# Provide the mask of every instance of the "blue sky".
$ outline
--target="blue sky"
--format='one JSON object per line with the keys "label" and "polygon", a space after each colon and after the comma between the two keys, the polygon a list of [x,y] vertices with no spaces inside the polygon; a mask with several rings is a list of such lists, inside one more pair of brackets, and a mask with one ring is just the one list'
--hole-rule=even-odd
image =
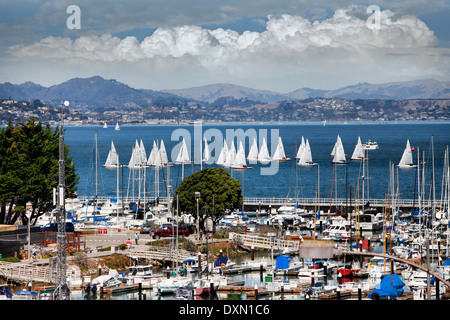
{"label": "blue sky", "polygon": [[[449,82],[450,52],[450,2],[417,0],[409,1],[353,1],[255,0],[250,1],[172,0],[165,1],[131,0],[127,1],[93,0],[48,1],[30,0],[0,1],[0,82],[21,83],[31,81],[46,86],[54,85],[75,77],[87,77],[98,75],[108,79],[115,79],[133,87],[158,90],[184,88],[215,83],[232,83],[260,89],[287,92],[303,87],[319,89],[333,89],[362,82],[379,83],[433,78]],[[66,11],[71,4],[80,7],[80,29],[68,29],[66,23],[71,16]],[[374,11],[366,11],[373,4],[380,9],[376,29],[367,25],[369,19],[374,19]]]}

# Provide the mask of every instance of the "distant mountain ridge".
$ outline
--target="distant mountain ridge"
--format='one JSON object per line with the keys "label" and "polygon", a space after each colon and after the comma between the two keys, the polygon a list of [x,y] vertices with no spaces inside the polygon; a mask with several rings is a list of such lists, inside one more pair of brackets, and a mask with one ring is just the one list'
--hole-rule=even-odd
{"label": "distant mountain ridge", "polygon": [[450,81],[444,82],[432,79],[427,80],[417,80],[405,82],[393,82],[382,84],[361,83],[344,87],[336,90],[325,90],[306,88],[301,88],[288,93],[281,93],[265,90],[259,90],[231,84],[214,84],[183,89],[169,90],[162,91],[201,101],[212,101],[224,96],[230,96],[236,98],[241,98],[246,97],[253,100],[269,103],[277,102],[285,100],[291,100],[322,97],[327,98],[364,99],[392,99],[396,100],[409,99],[450,99]]}
{"label": "distant mountain ridge", "polygon": [[391,99],[395,100],[410,99],[450,99],[450,81],[445,82],[432,79],[403,82],[395,82],[380,84],[361,83],[334,90],[319,90],[308,88],[301,88],[288,93],[279,93],[274,91],[254,89],[233,84],[221,83],[182,89],[157,91],[146,89],[135,89],[113,79],[107,80],[99,76],[87,78],[74,78],[60,84],[48,87],[44,87],[28,81],[22,84],[12,84],[8,82],[0,84],[0,99],[6,99],[11,98],[17,101],[25,100],[30,101],[37,99],[49,104],[58,105],[64,100],[70,100],[72,106],[91,108],[114,107],[118,109],[123,109],[146,106],[157,103],[166,105],[171,104],[186,104],[193,101],[202,102],[211,102],[222,97],[232,97],[236,99],[248,99],[265,103],[271,103],[310,98],[331,98],[336,97],[348,99]]}
{"label": "distant mountain ridge", "polygon": [[98,76],[88,78],[74,78],[60,84],[49,87],[45,87],[29,82],[23,84],[15,85],[8,83],[0,84],[0,98],[7,98],[11,97],[15,100],[25,100],[30,101],[35,99],[39,99],[43,102],[58,105],[65,100],[69,100],[73,106],[98,107],[112,107],[125,108],[129,107],[147,105],[157,100],[181,101],[185,102],[187,99],[163,92],[144,89],[135,89],[114,79],[108,80]]}

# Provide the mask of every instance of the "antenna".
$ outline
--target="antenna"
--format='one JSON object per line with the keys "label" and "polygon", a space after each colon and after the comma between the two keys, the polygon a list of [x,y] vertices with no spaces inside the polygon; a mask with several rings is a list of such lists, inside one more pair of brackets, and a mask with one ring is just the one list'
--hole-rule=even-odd
{"label": "antenna", "polygon": [[67,271],[66,262],[66,251],[67,247],[66,228],[65,195],[65,168],[64,135],[63,125],[64,121],[64,107],[69,107],[69,101],[64,101],[63,103],[60,120],[59,145],[59,182],[57,194],[58,198],[57,205],[58,209],[57,220],[58,227],[57,236],[57,243],[56,280],[55,282],[57,286],[53,294],[53,300],[67,300],[69,292],[67,284],[66,269]]}

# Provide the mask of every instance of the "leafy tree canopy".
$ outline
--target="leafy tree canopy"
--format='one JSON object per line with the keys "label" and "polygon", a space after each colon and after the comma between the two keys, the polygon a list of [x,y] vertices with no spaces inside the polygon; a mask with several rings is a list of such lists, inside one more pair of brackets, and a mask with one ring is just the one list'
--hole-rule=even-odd
{"label": "leafy tree canopy", "polygon": [[237,180],[231,177],[229,173],[224,168],[207,168],[193,174],[189,177],[185,178],[175,192],[174,199],[174,205],[176,205],[176,199],[178,194],[178,201],[180,211],[188,213],[197,218],[197,201],[195,196],[195,192],[200,192],[200,197],[198,203],[200,216],[201,220],[205,213],[216,221],[222,217],[226,210],[231,210],[239,208],[243,202],[243,197],[241,191],[241,183]]}
{"label": "leafy tree canopy", "polygon": [[[24,123],[19,123],[15,125],[10,121],[7,127],[0,129],[0,224],[14,224],[20,216],[23,223],[29,223],[26,214],[26,208],[31,205],[31,219],[35,221],[40,215],[53,208],[53,188],[57,187],[59,180],[59,128],[52,130],[49,124],[44,126],[41,122],[36,123],[34,119]],[[69,147],[65,145],[65,160],[66,196],[73,196],[76,190],[76,185],[78,178],[76,174],[75,165],[69,155]]]}

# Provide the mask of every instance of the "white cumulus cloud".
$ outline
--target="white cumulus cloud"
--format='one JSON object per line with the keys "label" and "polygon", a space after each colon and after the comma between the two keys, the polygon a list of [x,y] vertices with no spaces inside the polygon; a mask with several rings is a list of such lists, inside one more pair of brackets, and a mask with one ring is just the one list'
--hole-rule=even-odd
{"label": "white cumulus cloud", "polygon": [[142,64],[149,68],[159,65],[171,65],[176,61],[177,68],[184,65],[200,67],[209,72],[224,71],[242,78],[259,77],[265,74],[282,77],[286,73],[288,78],[294,78],[295,74],[309,75],[315,72],[323,76],[327,72],[341,73],[355,65],[360,66],[363,72],[372,72],[371,65],[379,74],[385,71],[382,66],[386,64],[391,72],[404,72],[405,64],[399,62],[398,56],[407,54],[417,57],[404,63],[415,61],[415,67],[420,69],[420,62],[427,59],[417,58],[422,50],[432,47],[436,40],[433,32],[419,18],[409,15],[400,15],[387,10],[381,11],[380,29],[370,29],[366,23],[369,15],[360,15],[361,11],[354,6],[336,10],[331,18],[322,20],[312,21],[300,16],[286,14],[268,16],[265,29],[261,32],[247,31],[241,33],[228,29],[217,28],[212,30],[193,25],[159,28],[152,34],[139,41],[134,35],[122,38],[106,34],[94,36],[81,36],[73,40],[65,37],[47,37],[30,45],[16,45],[9,48],[11,53],[18,57],[33,57],[74,61],[86,61]]}

